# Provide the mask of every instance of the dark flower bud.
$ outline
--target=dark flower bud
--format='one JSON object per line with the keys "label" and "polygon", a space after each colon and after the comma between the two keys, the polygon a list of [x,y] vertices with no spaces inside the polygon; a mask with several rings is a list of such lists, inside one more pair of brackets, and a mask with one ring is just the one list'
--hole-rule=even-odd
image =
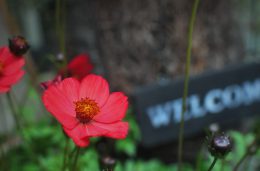
{"label": "dark flower bud", "polygon": [[113,171],[115,167],[116,163],[116,160],[113,158],[109,156],[104,156],[106,157],[102,157],[100,161],[100,166],[102,171],[104,170],[105,171]]}
{"label": "dark flower bud", "polygon": [[63,54],[62,53],[58,53],[56,56],[56,61],[60,63],[62,63],[63,62],[65,58]]}
{"label": "dark flower bud", "polygon": [[17,56],[21,56],[25,54],[28,50],[30,47],[25,38],[21,36],[14,36],[13,38],[9,39],[9,48],[12,53]]}
{"label": "dark flower bud", "polygon": [[231,151],[232,147],[232,143],[230,137],[223,133],[221,134],[213,134],[212,137],[209,138],[208,143],[208,149],[212,156],[219,158],[223,158]]}
{"label": "dark flower bud", "polygon": [[214,133],[219,132],[220,129],[218,124],[217,123],[213,123],[209,125],[209,128],[210,132]]}

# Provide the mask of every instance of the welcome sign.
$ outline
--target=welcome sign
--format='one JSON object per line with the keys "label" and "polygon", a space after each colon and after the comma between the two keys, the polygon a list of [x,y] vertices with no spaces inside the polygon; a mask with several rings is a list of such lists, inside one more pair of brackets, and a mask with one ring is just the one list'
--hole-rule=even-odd
{"label": "welcome sign", "polygon": [[[185,135],[186,137],[203,131],[203,129],[213,123],[226,124],[241,120],[244,116],[248,117],[256,114],[260,114],[260,64],[249,64],[233,67],[219,71],[213,72],[190,78],[189,87],[189,94],[187,98],[187,111],[184,116],[185,120]],[[134,93],[134,104],[135,110],[142,135],[142,144],[148,146],[152,146],[178,139],[179,124],[181,117],[183,88],[184,80],[177,80],[175,81],[141,88]]]}

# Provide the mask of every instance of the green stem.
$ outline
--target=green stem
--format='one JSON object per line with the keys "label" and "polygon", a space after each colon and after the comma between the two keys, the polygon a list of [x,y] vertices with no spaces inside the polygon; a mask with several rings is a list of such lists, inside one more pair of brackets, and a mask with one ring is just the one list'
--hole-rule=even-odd
{"label": "green stem", "polygon": [[71,171],[76,171],[76,167],[77,163],[80,150],[80,147],[77,147],[76,154],[74,160],[72,164]]}
{"label": "green stem", "polygon": [[224,169],[225,164],[225,160],[223,159],[221,162],[221,166],[219,171],[223,171]]}
{"label": "green stem", "polygon": [[19,118],[14,104],[12,99],[11,94],[9,91],[7,94],[7,100],[11,110],[11,112],[15,121],[15,125],[18,132],[22,131],[21,130],[21,126]]}
{"label": "green stem", "polygon": [[218,159],[216,156],[213,161],[208,170],[209,171],[211,171],[215,165]]}
{"label": "green stem", "polygon": [[180,125],[179,130],[179,136],[178,141],[179,139],[178,146],[178,171],[181,171],[182,169],[182,160],[183,142],[184,123],[184,115],[186,111],[186,100],[188,93],[188,87],[190,71],[191,52],[192,48],[192,37],[193,29],[196,17],[198,7],[199,3],[200,0],[195,0],[194,5],[193,3],[192,13],[189,25],[188,36],[188,44],[186,53],[186,57],[185,74],[184,87],[182,101],[182,108]]}
{"label": "green stem", "polygon": [[7,163],[4,150],[2,145],[0,148],[0,170],[5,170],[6,168],[6,163]]}
{"label": "green stem", "polygon": [[61,26],[60,22],[60,18],[61,14],[60,15],[61,11],[60,13],[61,9],[60,11],[61,5],[61,0],[56,0],[56,4],[55,7],[56,5],[55,14],[55,21],[56,19],[55,24],[56,34],[59,41],[60,41],[60,33],[59,35],[60,28],[60,24]]}
{"label": "green stem", "polygon": [[63,164],[61,170],[62,171],[64,171],[66,169],[67,159],[69,144],[69,139],[66,135],[65,138],[66,136],[65,148],[64,146],[63,160]]}
{"label": "green stem", "polygon": [[202,166],[201,167],[203,158],[203,154],[202,147],[199,152],[197,157],[196,158],[196,170],[194,171],[200,171]]}
{"label": "green stem", "polygon": [[[64,56],[63,63],[62,62],[63,67],[61,67],[66,69],[66,68],[68,61],[66,55],[66,28],[65,30],[66,24],[66,1],[64,0],[56,0],[56,32],[59,46],[59,50],[62,54]],[[66,76],[66,72],[65,70],[65,74]]]}
{"label": "green stem", "polygon": [[61,34],[60,39],[61,39],[60,46],[61,51],[64,56],[64,61],[66,66],[67,65],[66,54],[66,43],[65,45],[66,39],[66,33],[65,29],[66,23],[66,7],[65,0],[63,0],[61,5],[62,9],[61,18],[60,16],[61,20],[61,28],[60,26],[61,30],[60,29]]}
{"label": "green stem", "polygon": [[72,157],[73,159],[74,154],[77,150],[77,146],[75,146],[75,147],[71,152],[69,155],[70,160]]}

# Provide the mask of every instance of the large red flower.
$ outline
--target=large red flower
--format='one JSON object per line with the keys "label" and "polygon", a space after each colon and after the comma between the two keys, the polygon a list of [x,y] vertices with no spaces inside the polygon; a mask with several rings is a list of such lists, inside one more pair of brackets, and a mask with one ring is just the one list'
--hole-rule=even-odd
{"label": "large red flower", "polygon": [[[67,76],[77,78],[78,80],[82,80],[87,74],[91,74],[90,73],[93,68],[93,66],[90,62],[89,56],[85,54],[80,54],[72,59],[67,66],[67,72]],[[62,75],[65,75],[64,78],[66,75],[64,71],[62,71]]]}
{"label": "large red flower", "polygon": [[12,54],[9,49],[8,47],[4,47],[0,48],[0,93],[8,92],[12,85],[18,82],[24,74],[24,71],[21,69],[25,63],[25,61],[23,57],[18,57]]}
{"label": "large red flower", "polygon": [[84,147],[88,145],[90,137],[104,136],[119,139],[125,138],[128,131],[128,122],[122,122],[128,107],[128,101],[126,96],[120,92],[109,93],[109,87],[107,81],[100,76],[90,74],[84,78],[81,82],[74,78],[67,78],[57,85],[50,86],[44,93],[43,98],[43,102],[48,111],[62,124],[64,130],[70,138],[71,137],[77,146]]}

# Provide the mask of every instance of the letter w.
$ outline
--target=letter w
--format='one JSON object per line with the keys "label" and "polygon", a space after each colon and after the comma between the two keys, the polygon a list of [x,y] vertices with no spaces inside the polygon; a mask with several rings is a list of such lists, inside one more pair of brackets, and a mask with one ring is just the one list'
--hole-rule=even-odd
{"label": "letter w", "polygon": [[170,120],[171,111],[171,107],[170,107],[169,103],[164,104],[166,105],[156,105],[158,106],[148,108],[147,111],[148,116],[151,122],[153,127],[158,128],[162,126],[165,126],[169,124]]}

